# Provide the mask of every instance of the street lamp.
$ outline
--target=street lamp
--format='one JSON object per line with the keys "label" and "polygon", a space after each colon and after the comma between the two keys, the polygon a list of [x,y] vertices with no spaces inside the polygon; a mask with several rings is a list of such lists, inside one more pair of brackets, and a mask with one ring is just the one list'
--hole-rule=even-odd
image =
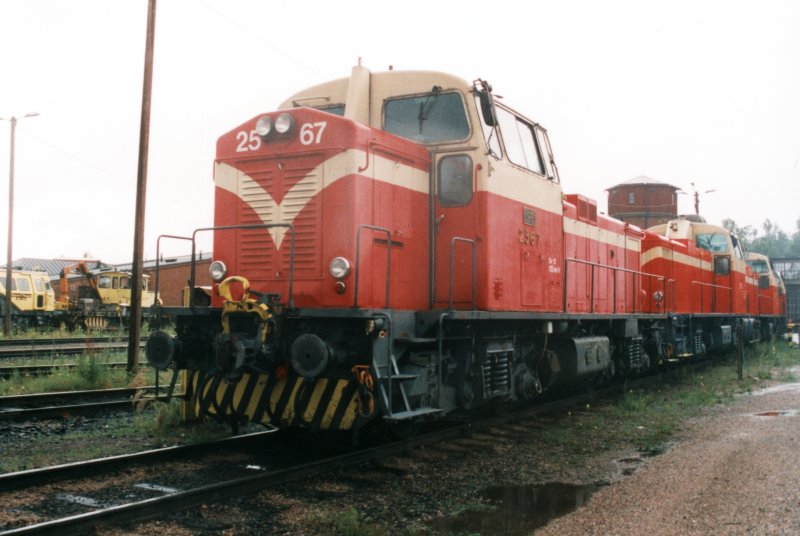
{"label": "street lamp", "polygon": [[[7,337],[11,335],[11,321],[12,257],[13,217],[14,181],[15,136],[16,123],[19,120],[13,116],[9,118],[0,118],[0,120],[9,120],[11,125],[10,136],[10,154],[9,177],[9,193],[7,255],[6,271],[5,296],[4,333]],[[20,119],[37,116],[40,114],[33,112],[20,117]]]}
{"label": "street lamp", "polygon": [[[699,216],[699,192],[696,190],[694,182],[691,182],[692,190],[693,188],[694,202],[695,214]],[[716,189],[710,189],[703,192],[704,194],[711,193],[716,191]]]}

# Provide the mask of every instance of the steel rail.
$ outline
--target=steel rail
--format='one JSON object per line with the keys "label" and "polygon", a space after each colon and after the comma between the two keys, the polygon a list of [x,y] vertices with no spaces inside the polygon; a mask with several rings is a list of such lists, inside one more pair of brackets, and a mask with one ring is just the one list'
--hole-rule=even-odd
{"label": "steel rail", "polygon": [[[166,396],[155,397],[151,394],[155,391],[154,385],[140,388],[124,388],[84,391],[75,391],[51,393],[41,393],[0,397],[0,421],[21,420],[30,420],[91,414],[110,409],[126,409],[133,412],[138,401],[166,401]],[[133,399],[134,395],[142,391],[148,393],[140,399]]]}
{"label": "steel rail", "polygon": [[[47,375],[59,370],[72,370],[80,366],[75,363],[51,364],[31,365],[7,366],[0,366],[0,378],[8,378],[13,377],[15,373],[22,375],[34,376],[39,375]],[[100,366],[111,368],[123,368],[127,366],[125,362],[114,362],[112,363],[101,363]]]}
{"label": "steel rail", "polygon": [[111,472],[134,465],[178,458],[214,451],[225,452],[220,448],[249,442],[276,433],[276,429],[231,437],[216,441],[187,445],[168,447],[134,453],[113,456],[9,473],[0,474],[0,489],[6,491],[22,489],[58,482],[74,478],[91,476],[104,472]]}
{"label": "steel rail", "polygon": [[[5,359],[57,354],[64,355],[72,355],[86,353],[87,351],[108,350],[125,350],[128,346],[128,342],[110,341],[106,342],[86,341],[76,341],[65,343],[59,343],[3,345],[0,349],[0,359]],[[142,341],[139,347],[144,347],[146,341]]]}

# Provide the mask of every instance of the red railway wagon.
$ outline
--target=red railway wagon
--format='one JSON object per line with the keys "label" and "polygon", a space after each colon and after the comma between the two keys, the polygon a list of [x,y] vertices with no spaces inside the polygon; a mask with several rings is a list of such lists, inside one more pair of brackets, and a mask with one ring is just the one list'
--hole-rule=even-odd
{"label": "red railway wagon", "polygon": [[579,194],[564,195],[546,129],[495,97],[489,84],[479,79],[471,83],[443,72],[371,72],[357,65],[350,76],[300,91],[272,111],[253,116],[219,138],[215,166],[216,209],[214,227],[195,232],[214,232],[212,304],[176,310],[176,337],[158,331],[147,342],[148,361],[158,368],[186,372],[187,413],[319,430],[353,430],[379,423],[401,432],[421,421],[479,407],[529,401],[557,383],[603,381],[617,375],[635,374],[668,360],[694,356],[731,343],[732,327],[739,321],[754,327],[760,319],[741,294],[746,271],[729,255],[727,274],[714,272],[724,254],[708,251],[695,235],[678,236],[670,227],[658,236],[597,213],[596,202]]}

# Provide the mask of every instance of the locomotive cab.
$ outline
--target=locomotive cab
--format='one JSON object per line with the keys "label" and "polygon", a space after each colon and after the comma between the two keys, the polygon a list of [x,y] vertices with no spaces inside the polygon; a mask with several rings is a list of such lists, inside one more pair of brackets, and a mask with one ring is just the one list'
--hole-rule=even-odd
{"label": "locomotive cab", "polygon": [[[50,282],[48,274],[44,271],[12,270],[11,304],[17,311],[53,311],[55,303],[55,294]],[[0,296],[5,297],[6,270],[0,270]]]}
{"label": "locomotive cab", "polygon": [[754,317],[756,313],[755,282],[751,268],[747,265],[741,243],[737,237],[722,227],[709,224],[699,219],[680,218],[650,229],[672,240],[707,251],[711,256],[711,264],[708,268],[710,279],[696,279],[691,282],[692,309],[719,316],[705,327],[703,335],[707,348],[725,348],[736,342],[736,331],[735,318],[742,323],[745,340],[753,340],[758,330]]}

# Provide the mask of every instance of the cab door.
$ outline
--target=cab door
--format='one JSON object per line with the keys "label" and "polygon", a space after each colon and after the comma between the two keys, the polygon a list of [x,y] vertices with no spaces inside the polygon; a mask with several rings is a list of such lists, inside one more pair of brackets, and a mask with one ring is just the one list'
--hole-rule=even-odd
{"label": "cab door", "polygon": [[38,276],[33,276],[33,288],[34,304],[33,306],[34,310],[45,310],[46,306],[46,293],[44,283],[42,278]]}
{"label": "cab door", "polygon": [[477,281],[476,207],[475,196],[475,166],[472,156],[468,153],[433,154],[433,185],[432,192],[433,220],[432,225],[434,254],[433,285],[433,307],[438,308],[475,309]]}

